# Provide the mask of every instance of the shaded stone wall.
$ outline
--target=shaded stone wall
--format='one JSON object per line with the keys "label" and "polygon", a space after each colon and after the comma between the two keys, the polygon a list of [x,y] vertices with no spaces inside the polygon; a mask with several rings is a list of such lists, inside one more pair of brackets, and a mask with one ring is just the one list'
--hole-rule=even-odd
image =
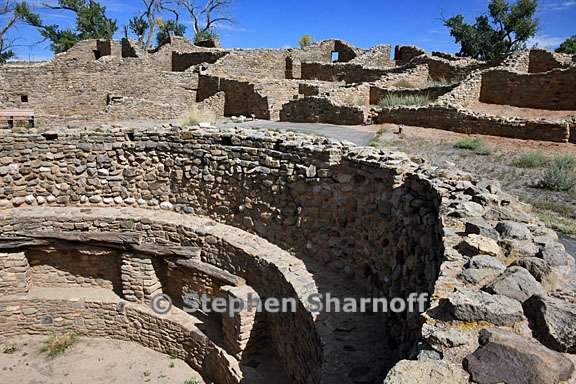
{"label": "shaded stone wall", "polygon": [[118,252],[107,250],[78,246],[78,249],[52,248],[34,248],[25,252],[30,266],[29,275],[31,285],[38,287],[98,287],[113,290],[119,294],[122,290],[120,263],[120,257]]}
{"label": "shaded stone wall", "polygon": [[428,96],[431,100],[435,100],[441,96],[453,90],[456,86],[439,86],[417,89],[395,89],[385,88],[374,86],[370,86],[370,96],[369,100],[371,105],[378,105],[383,98],[387,95],[423,95]]}
{"label": "shaded stone wall", "polygon": [[484,72],[482,76],[482,87],[480,97],[481,102],[531,108],[555,110],[576,110],[576,92],[574,92],[574,84],[576,84],[576,68],[562,70],[557,69],[546,73],[524,74],[511,72],[504,70],[496,70]]}
{"label": "shaded stone wall", "polygon": [[550,51],[543,49],[533,49],[529,51],[529,62],[528,73],[537,73],[546,72],[555,69],[568,67],[571,63],[570,56],[554,53]]}
{"label": "shaded stone wall", "polygon": [[401,66],[408,64],[413,58],[427,53],[424,50],[418,47],[414,46],[399,46],[401,45],[395,47],[394,59],[396,63],[396,65]]}

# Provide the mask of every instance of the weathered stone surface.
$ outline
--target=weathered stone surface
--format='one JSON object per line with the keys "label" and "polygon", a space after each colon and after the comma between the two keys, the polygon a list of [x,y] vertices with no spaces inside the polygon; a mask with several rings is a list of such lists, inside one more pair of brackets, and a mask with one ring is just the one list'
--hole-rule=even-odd
{"label": "weathered stone surface", "polygon": [[574,366],[572,362],[560,354],[530,340],[507,331],[493,329],[491,330],[482,330],[480,337],[480,347],[465,359],[464,366],[470,374],[473,381],[479,384],[493,384],[497,383],[516,384],[557,384],[562,380],[568,380],[574,372]]}
{"label": "weathered stone surface", "polygon": [[561,352],[576,353],[576,305],[569,303],[557,298],[535,295],[524,303],[524,311],[530,322],[532,327],[534,336],[542,343],[550,348]]}
{"label": "weathered stone surface", "polygon": [[473,218],[466,222],[465,227],[465,234],[475,234],[490,238],[495,240],[499,240],[499,235],[498,231],[491,226],[485,221],[481,219]]}
{"label": "weathered stone surface", "polygon": [[481,255],[481,254],[493,256],[500,256],[502,253],[502,251],[498,244],[495,240],[479,235],[472,234],[465,237],[459,247],[462,253],[470,256]]}
{"label": "weathered stone surface", "polygon": [[500,222],[496,225],[496,229],[500,234],[504,238],[509,238],[521,240],[526,240],[532,237],[532,235],[527,225],[520,223],[512,221],[504,221]]}
{"label": "weathered stone surface", "polygon": [[485,268],[498,270],[503,271],[506,269],[506,265],[493,256],[482,255],[478,255],[471,258],[468,264],[468,268]]}
{"label": "weathered stone surface", "polygon": [[517,301],[504,296],[494,295],[485,292],[468,289],[459,289],[447,299],[447,305],[449,313],[455,318],[459,320],[473,322],[484,321],[492,323],[496,325],[512,325],[524,319],[523,311],[521,304]]}
{"label": "weathered stone surface", "polygon": [[542,294],[546,294],[540,283],[525,269],[517,266],[513,266],[508,269],[494,281],[485,287],[483,289],[487,292],[498,295],[506,296],[519,301],[524,302],[533,295]]}
{"label": "weathered stone surface", "polygon": [[518,259],[514,264],[520,267],[522,267],[529,271],[532,276],[545,287],[549,287],[553,286],[556,278],[550,265],[544,260],[539,258],[533,257]]}
{"label": "weathered stone surface", "polygon": [[574,260],[565,250],[564,246],[558,243],[553,244],[545,247],[538,253],[537,257],[541,258],[547,262],[552,266],[565,266],[574,264]]}
{"label": "weathered stone surface", "polygon": [[403,360],[394,366],[385,379],[383,384],[464,384],[468,382],[464,371],[460,368],[442,361],[425,360],[423,361],[415,361]]}
{"label": "weathered stone surface", "polygon": [[463,280],[470,284],[477,285],[484,285],[492,281],[502,273],[502,270],[495,269],[491,268],[470,268],[465,270],[459,275]]}

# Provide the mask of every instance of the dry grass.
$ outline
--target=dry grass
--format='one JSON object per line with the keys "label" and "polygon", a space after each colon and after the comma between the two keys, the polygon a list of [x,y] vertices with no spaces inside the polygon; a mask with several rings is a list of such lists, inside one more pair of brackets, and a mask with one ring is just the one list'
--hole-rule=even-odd
{"label": "dry grass", "polygon": [[546,164],[548,160],[546,156],[541,152],[525,152],[515,157],[512,163],[515,166],[521,168],[537,168],[542,167]]}
{"label": "dry grass", "polygon": [[409,80],[402,79],[392,84],[392,86],[399,88],[410,88],[408,89],[418,88],[416,85],[408,81]]}
{"label": "dry grass", "polygon": [[208,123],[212,124],[216,122],[217,118],[215,113],[209,110],[194,108],[185,116],[183,120],[182,125],[187,127],[189,126],[193,126],[197,125],[201,123]]}
{"label": "dry grass", "polygon": [[74,332],[67,332],[62,334],[55,334],[51,336],[44,344],[40,350],[41,353],[46,353],[50,358],[54,358],[62,354],[69,348],[77,342],[79,338],[78,334]]}
{"label": "dry grass", "polygon": [[378,105],[382,108],[391,108],[399,106],[424,106],[428,104],[432,101],[429,96],[430,95],[425,94],[411,95],[405,95],[389,94],[384,96]]}

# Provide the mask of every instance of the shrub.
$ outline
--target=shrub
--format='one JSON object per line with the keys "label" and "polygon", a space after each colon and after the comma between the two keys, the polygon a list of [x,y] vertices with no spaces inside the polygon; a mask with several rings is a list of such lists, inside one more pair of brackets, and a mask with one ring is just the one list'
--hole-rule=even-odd
{"label": "shrub", "polygon": [[385,108],[391,108],[399,106],[424,106],[428,104],[432,101],[428,94],[401,95],[395,94],[388,94],[383,97],[380,102],[380,107]]}
{"label": "shrub", "polygon": [[518,156],[513,160],[512,164],[517,167],[524,168],[536,168],[544,166],[547,162],[547,159],[543,153],[539,152],[527,152]]}
{"label": "shrub", "polygon": [[486,145],[484,141],[480,138],[474,137],[476,138],[466,138],[455,143],[454,148],[472,151],[479,155],[487,155],[491,154],[491,150],[489,146]]}
{"label": "shrub", "polygon": [[189,379],[185,381],[184,384],[199,384],[198,380],[194,379]]}
{"label": "shrub", "polygon": [[213,123],[217,120],[215,115],[212,111],[201,109],[195,108],[189,112],[185,117],[182,123],[183,126],[194,126],[200,123]]}
{"label": "shrub", "polygon": [[547,190],[561,192],[568,192],[576,186],[576,157],[567,155],[556,157],[549,163],[539,184],[539,187]]}
{"label": "shrub", "polygon": [[302,48],[309,47],[315,43],[315,38],[308,34],[305,34],[300,38],[298,42],[301,49]]}
{"label": "shrub", "polygon": [[426,87],[433,87],[448,86],[456,84],[456,83],[459,82],[454,80],[450,81],[444,78],[440,78],[436,79],[428,78],[426,85]]}
{"label": "shrub", "polygon": [[211,30],[205,30],[197,33],[194,38],[194,44],[196,45],[203,46],[207,46],[214,47],[218,46],[219,36],[217,33]]}
{"label": "shrub", "polygon": [[39,352],[43,353],[47,353],[49,358],[53,358],[63,354],[66,350],[77,342],[79,337],[77,333],[73,332],[65,332],[67,333],[51,335]]}

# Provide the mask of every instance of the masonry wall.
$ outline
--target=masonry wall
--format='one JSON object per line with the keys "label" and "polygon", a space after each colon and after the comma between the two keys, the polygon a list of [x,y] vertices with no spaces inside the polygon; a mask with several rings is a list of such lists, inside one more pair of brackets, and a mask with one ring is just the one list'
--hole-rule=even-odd
{"label": "masonry wall", "polygon": [[[123,58],[115,56],[105,56],[96,61],[93,53],[89,52],[89,48],[96,45],[95,40],[89,40],[49,62],[40,64],[5,66],[0,67],[0,108],[15,108],[34,109],[40,123],[47,121],[55,122],[60,118],[74,120],[123,119],[150,118],[157,119],[178,117],[185,113],[196,100],[197,75],[192,73],[180,73],[164,71],[155,64],[153,58]],[[85,57],[79,54],[80,48],[87,48],[81,53],[92,56]],[[27,96],[28,101],[24,102],[21,96]]]}
{"label": "masonry wall", "polygon": [[557,69],[545,73],[523,74],[500,70],[486,71],[482,76],[482,85],[480,97],[481,102],[531,108],[555,110],[576,110],[576,94],[573,89],[576,82],[576,68],[562,70]]}
{"label": "masonry wall", "polygon": [[311,96],[292,101],[284,105],[280,113],[280,121],[286,121],[304,123],[323,123],[343,125],[361,125],[365,123],[367,119],[365,110],[360,107],[346,105],[327,97],[317,96]]}
{"label": "masonry wall", "polygon": [[421,95],[426,96],[430,98],[430,100],[435,100],[441,96],[444,95],[454,89],[455,86],[439,86],[417,89],[396,89],[384,88],[375,86],[371,86],[370,89],[369,101],[371,105],[378,105],[382,99],[388,95],[397,95],[401,96],[410,95]]}
{"label": "masonry wall", "polygon": [[444,106],[430,106],[421,108],[407,107],[398,107],[381,111],[376,119],[377,123],[394,123],[442,129],[461,133],[490,135],[522,139],[562,142],[567,142],[570,136],[568,123],[546,121],[512,120],[489,116],[476,115],[465,110]]}
{"label": "masonry wall", "polygon": [[78,247],[78,249],[37,248],[28,250],[26,254],[30,267],[29,274],[30,284],[37,287],[47,287],[51,288],[62,287],[96,287],[110,289],[118,293],[122,292],[122,286],[120,266],[120,257],[118,252],[107,250],[84,247]]}

